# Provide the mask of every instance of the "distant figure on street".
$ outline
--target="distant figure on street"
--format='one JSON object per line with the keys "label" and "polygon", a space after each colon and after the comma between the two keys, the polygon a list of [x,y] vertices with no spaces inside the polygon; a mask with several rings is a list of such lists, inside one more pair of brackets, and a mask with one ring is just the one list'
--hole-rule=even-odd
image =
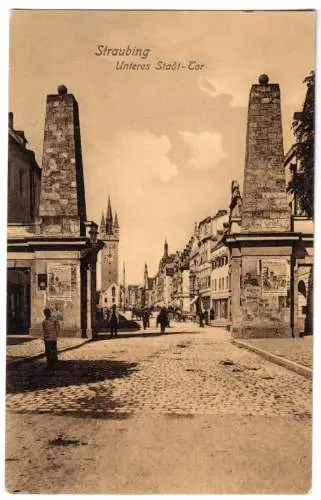
{"label": "distant figure on street", "polygon": [[116,336],[118,332],[119,319],[119,315],[116,309],[116,305],[114,304],[112,307],[109,317],[109,322],[110,332],[111,336]]}
{"label": "distant figure on street", "polygon": [[60,332],[60,325],[57,319],[52,318],[51,314],[51,310],[49,308],[45,308],[43,312],[45,317],[45,319],[42,324],[43,330],[43,335],[45,346],[45,350],[47,362],[47,368],[51,368],[58,363],[57,346],[57,338]]}
{"label": "distant figure on street", "polygon": [[169,321],[168,314],[167,310],[163,307],[164,308],[161,308],[160,312],[157,318],[157,327],[159,323],[160,325],[161,333],[165,333],[165,329],[168,325],[169,327]]}
{"label": "distant figure on street", "polygon": [[210,324],[209,323],[209,315],[208,310],[205,310],[203,314],[203,318],[206,325]]}
{"label": "distant figure on street", "polygon": [[102,312],[102,318],[105,323],[106,324],[107,324],[108,318],[108,311],[107,307],[103,307]]}
{"label": "distant figure on street", "polygon": [[210,319],[211,321],[215,319],[215,313],[213,308],[211,308],[210,311]]}
{"label": "distant figure on street", "polygon": [[144,330],[148,327],[149,327],[149,311],[146,309],[144,309],[142,315],[143,326]]}
{"label": "distant figure on street", "polygon": [[204,314],[201,297],[199,295],[196,302],[196,314],[199,318],[199,325],[202,329],[204,326]]}

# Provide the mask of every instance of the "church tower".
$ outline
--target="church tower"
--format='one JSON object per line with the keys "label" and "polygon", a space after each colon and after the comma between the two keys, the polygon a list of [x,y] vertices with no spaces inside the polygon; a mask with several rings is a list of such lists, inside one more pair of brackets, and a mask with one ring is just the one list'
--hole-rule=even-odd
{"label": "church tower", "polygon": [[114,218],[113,216],[110,198],[109,196],[107,205],[106,218],[103,211],[100,226],[100,238],[104,243],[105,245],[101,252],[101,290],[105,291],[113,284],[119,284],[119,257],[118,252],[119,248],[119,227],[117,211]]}

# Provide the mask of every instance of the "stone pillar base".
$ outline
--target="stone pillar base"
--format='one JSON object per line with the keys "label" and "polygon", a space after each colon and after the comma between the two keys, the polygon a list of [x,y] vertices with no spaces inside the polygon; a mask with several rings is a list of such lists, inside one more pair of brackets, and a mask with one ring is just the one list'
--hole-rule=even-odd
{"label": "stone pillar base", "polygon": [[273,327],[269,326],[265,327],[265,326],[261,327],[234,327],[232,330],[233,334],[233,338],[237,339],[237,338],[241,339],[252,338],[290,338],[293,336],[291,327],[285,326],[277,326]]}

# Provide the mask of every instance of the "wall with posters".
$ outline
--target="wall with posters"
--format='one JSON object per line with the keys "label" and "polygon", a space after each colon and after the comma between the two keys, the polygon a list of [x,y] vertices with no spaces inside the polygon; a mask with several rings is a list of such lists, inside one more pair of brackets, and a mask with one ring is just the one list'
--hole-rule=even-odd
{"label": "wall with posters", "polygon": [[290,336],[291,307],[291,301],[290,274],[291,266],[290,257],[285,257],[243,256],[242,261],[241,290],[241,299],[242,327],[247,333],[247,337],[251,332],[251,328],[255,329],[255,336],[270,336],[272,332],[274,336],[283,336],[287,331]]}
{"label": "wall with posters", "polygon": [[[81,299],[82,295],[80,287],[81,279],[81,273],[79,256],[79,252],[68,251],[58,257],[58,252],[44,252],[37,252],[37,258],[34,263],[34,271],[32,276],[33,284],[32,289],[31,312],[32,321],[31,328],[32,333],[42,333],[42,322],[44,318],[43,311],[45,307],[49,307],[54,315],[60,322],[63,335],[75,335],[79,336],[81,329]],[[38,275],[43,278],[40,281]],[[46,275],[46,283],[44,278]],[[82,307],[86,307],[85,303]]]}

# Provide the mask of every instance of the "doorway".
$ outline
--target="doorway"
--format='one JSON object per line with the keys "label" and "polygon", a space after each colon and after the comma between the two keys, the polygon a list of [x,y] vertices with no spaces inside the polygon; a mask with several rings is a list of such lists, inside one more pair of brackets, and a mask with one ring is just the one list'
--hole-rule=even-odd
{"label": "doorway", "polygon": [[20,333],[28,334],[29,332],[31,320],[31,300],[30,277],[30,268],[10,268],[7,272],[7,334],[22,334]]}
{"label": "doorway", "polygon": [[298,332],[300,336],[307,335],[311,335],[313,332],[313,267],[310,265],[299,265],[298,268],[297,299],[297,326]]}

